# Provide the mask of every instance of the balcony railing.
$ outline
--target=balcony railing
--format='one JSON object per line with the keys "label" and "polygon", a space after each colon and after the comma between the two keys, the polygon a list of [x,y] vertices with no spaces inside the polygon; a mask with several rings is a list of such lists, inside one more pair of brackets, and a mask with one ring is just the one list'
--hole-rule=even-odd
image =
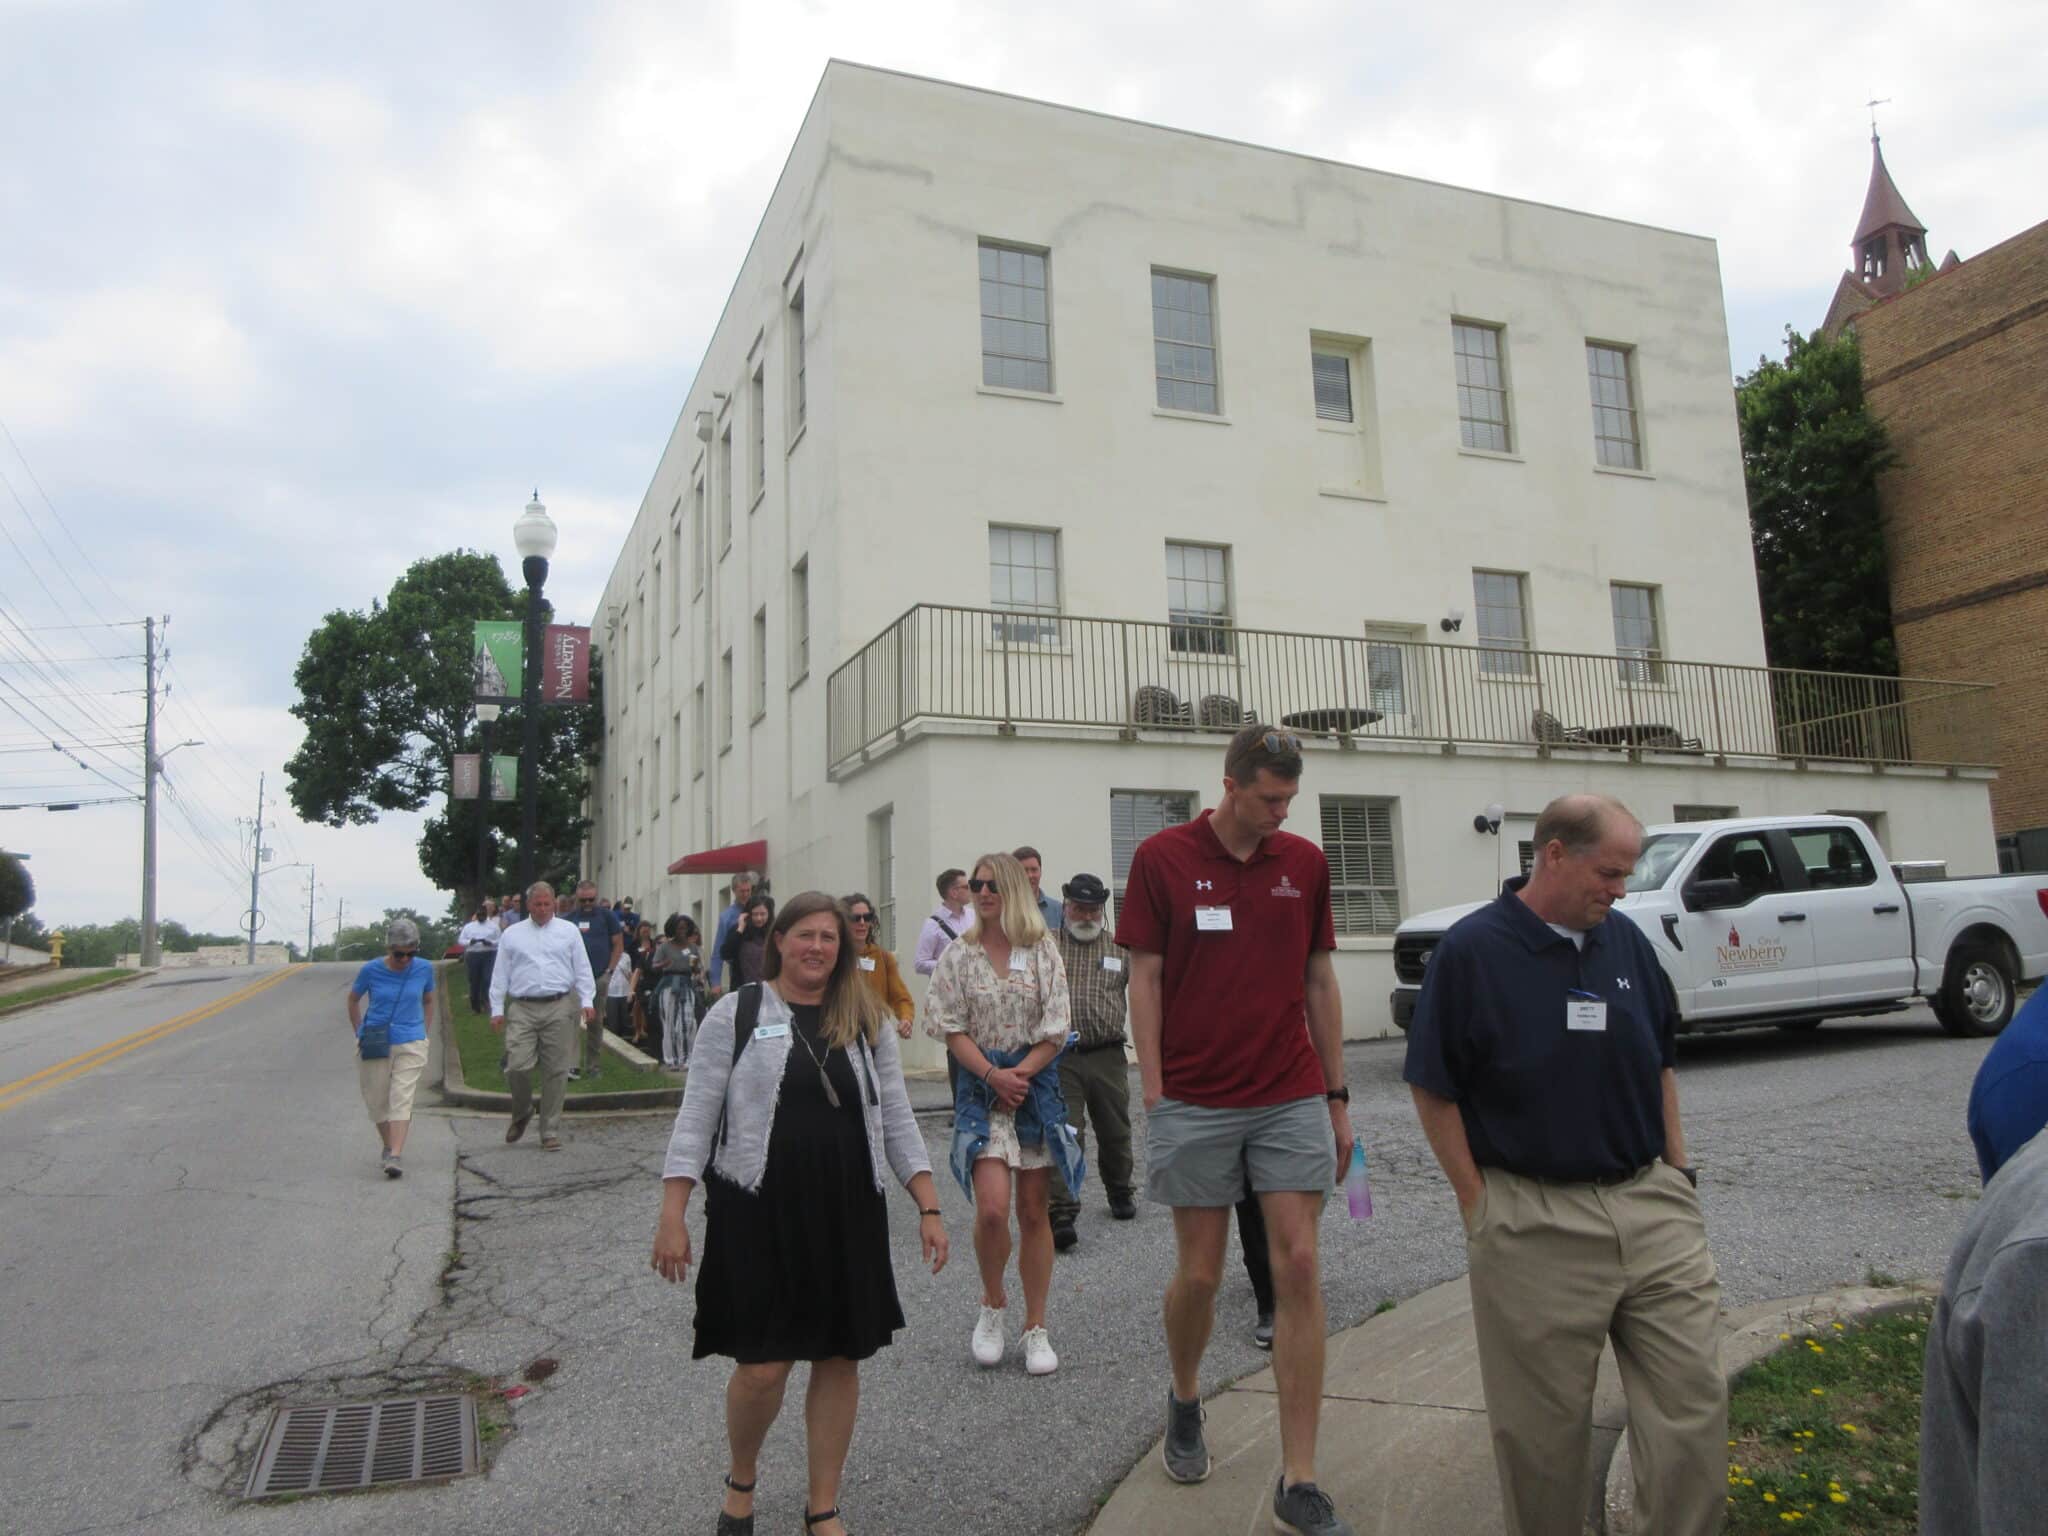
{"label": "balcony railing", "polygon": [[1982,768],[1993,766],[1990,685],[1680,661],[1637,653],[1624,656],[1395,641],[1242,629],[1194,630],[1184,625],[920,604],[908,611],[830,676],[828,754],[834,776],[853,771],[921,719],[1123,733],[1228,733],[1252,718],[1355,744],[1374,741],[1536,747],[1544,750]]}

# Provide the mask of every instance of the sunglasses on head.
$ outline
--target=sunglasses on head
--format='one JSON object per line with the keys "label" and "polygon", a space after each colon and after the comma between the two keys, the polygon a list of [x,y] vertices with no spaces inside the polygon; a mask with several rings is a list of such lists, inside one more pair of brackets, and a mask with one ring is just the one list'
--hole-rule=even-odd
{"label": "sunglasses on head", "polygon": [[1275,730],[1266,732],[1262,739],[1262,743],[1266,751],[1273,753],[1299,754],[1301,750],[1301,740],[1290,732]]}
{"label": "sunglasses on head", "polygon": [[992,892],[998,889],[996,881],[992,879],[970,879],[968,883],[970,891],[977,893],[986,892]]}

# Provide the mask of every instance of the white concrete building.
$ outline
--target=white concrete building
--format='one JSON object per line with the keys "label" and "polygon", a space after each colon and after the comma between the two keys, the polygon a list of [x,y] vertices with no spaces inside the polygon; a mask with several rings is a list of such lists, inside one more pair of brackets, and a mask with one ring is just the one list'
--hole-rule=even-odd
{"label": "white concrete building", "polygon": [[[1650,822],[1693,812],[1872,812],[1895,855],[1945,857],[1955,872],[1994,869],[1978,690],[1765,671],[1715,246],[1711,240],[837,62],[827,69],[595,617],[604,654],[607,732],[588,861],[604,892],[715,919],[714,878],[680,871],[764,858],[776,891],[865,889],[893,918],[906,957],[941,868],[1026,841],[1044,850],[1049,886],[1083,868],[1120,882],[1133,838],[1216,800],[1225,731],[1243,710],[1303,727],[1311,752],[1292,828],[1325,843],[1339,889],[1348,1033],[1386,1031],[1391,929],[1400,914],[1487,892],[1545,800],[1583,786],[1617,793]],[[1498,839],[1472,825],[1490,803],[1505,809]]]}

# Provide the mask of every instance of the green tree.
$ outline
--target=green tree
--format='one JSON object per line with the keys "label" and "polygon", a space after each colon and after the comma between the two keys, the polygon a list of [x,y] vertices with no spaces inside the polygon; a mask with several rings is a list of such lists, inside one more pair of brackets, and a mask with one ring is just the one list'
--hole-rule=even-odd
{"label": "green tree", "polygon": [[35,903],[35,889],[32,877],[23,862],[10,854],[0,851],[0,924],[10,922],[28,912]]}
{"label": "green tree", "polygon": [[1864,401],[1859,347],[1853,329],[1838,338],[1807,337],[1788,326],[1783,362],[1765,359],[1736,385],[1739,426],[1768,661],[1775,666],[1897,675],[1897,654],[1892,631],[1884,535],[1877,491],[1878,476],[1895,461],[1885,428]]}
{"label": "green tree", "polygon": [[31,911],[11,920],[11,924],[0,924],[0,930],[9,930],[9,942],[17,949],[31,949],[44,952],[48,950],[47,931],[37,915]]}
{"label": "green tree", "polygon": [[[369,611],[332,611],[309,638],[294,676],[301,696],[292,711],[306,726],[306,739],[286,767],[290,799],[301,817],[336,827],[373,822],[385,811],[419,811],[440,796],[445,804],[427,820],[419,845],[420,867],[436,887],[475,896],[479,816],[486,818],[493,837],[485,885],[498,890],[518,860],[507,844],[518,825],[518,802],[448,801],[453,755],[479,749],[471,670],[474,622],[523,618],[524,596],[509,585],[495,557],[458,551],[416,561]],[[587,821],[581,813],[590,765],[601,741],[601,713],[595,704],[543,709],[535,866],[541,878],[557,881],[573,875]],[[516,756],[524,729],[520,709],[508,706],[492,730],[493,752]]]}

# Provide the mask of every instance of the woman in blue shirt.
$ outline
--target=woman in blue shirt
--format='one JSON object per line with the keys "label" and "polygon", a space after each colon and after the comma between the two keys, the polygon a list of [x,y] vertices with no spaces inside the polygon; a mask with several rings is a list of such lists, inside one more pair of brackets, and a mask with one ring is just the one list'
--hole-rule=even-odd
{"label": "woman in blue shirt", "polygon": [[381,1137],[383,1171],[390,1180],[403,1176],[400,1160],[410,1123],[414,1095],[429,1052],[424,1005],[434,988],[434,966],[417,958],[420,939],[416,924],[399,918],[387,930],[387,956],[363,964],[347,996],[349,1021],[358,1043],[359,1084],[367,1110]]}

